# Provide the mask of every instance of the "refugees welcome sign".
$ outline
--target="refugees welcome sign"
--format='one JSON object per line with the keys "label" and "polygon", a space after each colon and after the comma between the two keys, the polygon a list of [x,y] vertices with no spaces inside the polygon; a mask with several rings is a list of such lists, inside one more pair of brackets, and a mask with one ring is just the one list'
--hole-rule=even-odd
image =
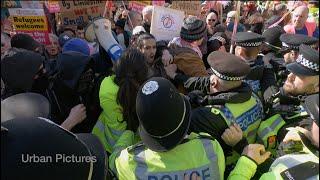
{"label": "refugees welcome sign", "polygon": [[14,29],[16,33],[25,33],[31,35],[34,39],[40,43],[45,44],[50,44],[49,40],[48,31],[48,25],[46,17],[43,9],[32,9],[14,8],[10,8],[9,10],[10,16],[9,20],[10,19],[13,25]]}

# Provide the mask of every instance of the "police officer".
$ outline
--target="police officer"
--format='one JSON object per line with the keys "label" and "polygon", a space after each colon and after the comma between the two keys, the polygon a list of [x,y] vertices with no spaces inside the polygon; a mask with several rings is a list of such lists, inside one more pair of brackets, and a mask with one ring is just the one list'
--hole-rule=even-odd
{"label": "police officer", "polygon": [[[263,111],[262,104],[259,98],[253,93],[248,84],[242,82],[242,81],[250,71],[250,66],[236,56],[225,52],[220,52],[216,51],[211,53],[208,57],[208,61],[214,74],[210,76],[210,81],[209,88],[210,94],[205,97],[209,106],[199,107],[193,110],[192,117],[192,122],[190,127],[190,131],[197,132],[206,132],[219,140],[225,153],[228,171],[232,169],[233,166],[228,166],[234,164],[239,157],[235,152],[241,153],[247,142],[254,143],[256,138],[256,131],[263,117]],[[243,132],[243,140],[233,145],[236,151],[232,151],[232,146],[226,143],[221,138],[222,133],[233,124],[238,124]]]}
{"label": "police officer", "polygon": [[289,34],[285,33],[280,36],[280,39],[282,43],[282,47],[280,50],[280,51],[283,55],[285,64],[288,64],[294,62],[297,58],[299,54],[299,46],[302,44],[308,45],[315,49],[317,48],[318,39],[313,37],[305,36],[307,35],[295,34]]}
{"label": "police officer", "polygon": [[[281,43],[282,41],[282,46],[279,52],[282,54],[282,58],[275,58],[271,60],[270,61],[275,71],[277,79],[277,83],[278,87],[279,87],[283,86],[290,72],[287,70],[286,65],[295,61],[297,58],[299,54],[299,47],[301,44],[305,44],[311,46],[312,48],[316,48],[319,39],[299,34],[287,34],[285,33],[280,36]],[[268,91],[270,92],[265,93],[264,99],[269,99],[275,92]]]}
{"label": "police officer", "polygon": [[[279,79],[280,79],[286,78],[286,74],[284,78],[282,72],[287,69],[284,67],[283,63],[283,57],[281,53],[280,52],[281,46],[282,48],[282,43],[280,40],[280,36],[285,33],[285,32],[282,27],[278,26],[275,26],[264,31],[262,35],[265,39],[261,52],[261,54],[258,54],[263,56],[263,60],[265,64],[271,64],[274,70],[276,77],[277,83]],[[270,96],[272,93],[276,93],[274,92],[270,92]]]}
{"label": "police officer", "polygon": [[[191,110],[189,102],[183,95],[179,94],[174,86],[169,80],[159,77],[155,77],[146,81],[142,86],[138,93],[136,101],[137,102],[136,109],[140,124],[139,133],[142,141],[121,151],[121,147],[126,147],[133,139],[133,132],[127,131],[121,136],[116,146],[119,150],[116,149],[110,158],[110,166],[116,173],[119,179],[150,179],[154,180],[169,179],[182,179],[197,176],[203,179],[224,179],[225,162],[223,150],[217,140],[206,134],[194,134],[196,133],[187,134],[190,122],[190,116]],[[241,173],[245,171],[245,164],[248,159],[243,157],[234,171]],[[255,158],[251,156],[247,153],[250,158]]]}
{"label": "police officer", "polygon": [[250,65],[251,70],[245,80],[256,94],[257,92],[262,99],[265,90],[273,86],[276,86],[276,82],[273,70],[271,64],[264,64],[262,56],[258,56],[265,38],[257,33],[249,32],[240,32],[235,35],[235,44],[236,46],[235,51],[235,55],[239,57],[248,64]]}
{"label": "police officer", "polygon": [[[276,136],[277,141],[281,142],[284,136],[287,132],[286,128],[299,125],[308,127],[310,125],[305,121],[301,121],[308,115],[304,109],[301,105],[305,100],[308,95],[315,94],[319,92],[319,52],[309,46],[302,44],[299,48],[299,53],[298,57],[294,63],[289,64],[286,66],[290,73],[285,83],[278,93],[275,94],[271,100],[268,100],[272,106],[268,111],[267,117],[271,117],[261,123],[258,132],[258,139],[262,140],[266,146],[270,146],[266,140],[273,136]],[[275,144],[273,147],[276,148]]]}
{"label": "police officer", "polygon": [[[269,171],[261,176],[260,180],[268,179],[319,179],[319,95],[315,94],[307,97],[305,107],[312,120],[313,120],[311,129],[310,131],[299,127],[292,128],[288,133],[279,148],[278,155],[279,156],[272,164]],[[248,176],[255,172],[255,166],[247,169]],[[237,174],[235,171],[230,174]]]}

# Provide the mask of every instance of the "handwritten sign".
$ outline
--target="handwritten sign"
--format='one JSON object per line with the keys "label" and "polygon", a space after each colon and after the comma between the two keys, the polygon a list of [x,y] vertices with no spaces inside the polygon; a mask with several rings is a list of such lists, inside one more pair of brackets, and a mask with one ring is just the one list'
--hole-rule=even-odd
{"label": "handwritten sign", "polygon": [[48,25],[46,17],[43,9],[30,9],[14,8],[10,8],[9,11],[10,15],[9,20],[11,20],[15,32],[18,33],[25,33],[31,35],[34,39],[40,43],[45,44],[49,44]]}
{"label": "handwritten sign", "polygon": [[153,36],[154,35],[157,40],[157,41],[162,40],[170,40],[174,38],[179,36],[184,17],[184,12],[182,11],[172,9],[159,6],[154,6],[153,8],[153,12],[151,25],[150,32]]}
{"label": "handwritten sign", "polygon": [[133,11],[139,12],[141,13],[144,7],[148,5],[152,5],[152,1],[130,1],[129,4],[129,8]]}
{"label": "handwritten sign", "polygon": [[71,26],[76,25],[90,21],[97,17],[102,17],[104,12],[104,8],[106,3],[105,1],[59,1],[60,11],[60,15],[62,23],[62,25],[67,26]]}
{"label": "handwritten sign", "polygon": [[172,4],[171,8],[179,10],[184,11],[186,15],[191,15],[198,16],[201,10],[200,3],[200,1],[173,1]]}

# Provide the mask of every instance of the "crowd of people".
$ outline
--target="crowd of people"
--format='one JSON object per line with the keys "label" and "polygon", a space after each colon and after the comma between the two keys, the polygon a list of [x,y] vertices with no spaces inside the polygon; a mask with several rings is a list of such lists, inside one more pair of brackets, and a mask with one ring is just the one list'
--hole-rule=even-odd
{"label": "crowd of people", "polygon": [[[319,7],[317,1],[291,3],[274,1],[270,7],[262,8],[253,2],[248,2],[238,15],[235,2],[230,2],[220,15],[215,9],[202,8],[201,17],[186,15],[179,36],[169,41],[157,40],[150,30],[152,20],[153,6],[146,6],[140,14],[123,5],[115,8],[108,19],[112,25],[108,31],[121,48],[121,56],[116,61],[98,40],[90,43],[86,36],[87,24],[79,24],[76,29],[59,27],[56,34],[50,34],[50,45],[42,45],[27,34],[9,35],[1,31],[1,177],[6,179],[156,179],[319,179],[319,32],[318,17],[310,13],[310,9]],[[170,8],[170,2],[164,5]]]}

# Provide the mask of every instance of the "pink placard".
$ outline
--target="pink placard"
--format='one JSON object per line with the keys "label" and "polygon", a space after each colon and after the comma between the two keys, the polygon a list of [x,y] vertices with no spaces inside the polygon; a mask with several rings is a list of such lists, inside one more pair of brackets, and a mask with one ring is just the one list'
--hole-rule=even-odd
{"label": "pink placard", "polygon": [[33,37],[36,41],[42,44],[49,45],[50,43],[49,36],[49,32],[47,31],[16,31],[16,35],[17,34],[21,33],[28,34]]}
{"label": "pink placard", "polygon": [[166,3],[165,2],[164,0],[153,0],[152,3],[153,5],[162,6]]}

